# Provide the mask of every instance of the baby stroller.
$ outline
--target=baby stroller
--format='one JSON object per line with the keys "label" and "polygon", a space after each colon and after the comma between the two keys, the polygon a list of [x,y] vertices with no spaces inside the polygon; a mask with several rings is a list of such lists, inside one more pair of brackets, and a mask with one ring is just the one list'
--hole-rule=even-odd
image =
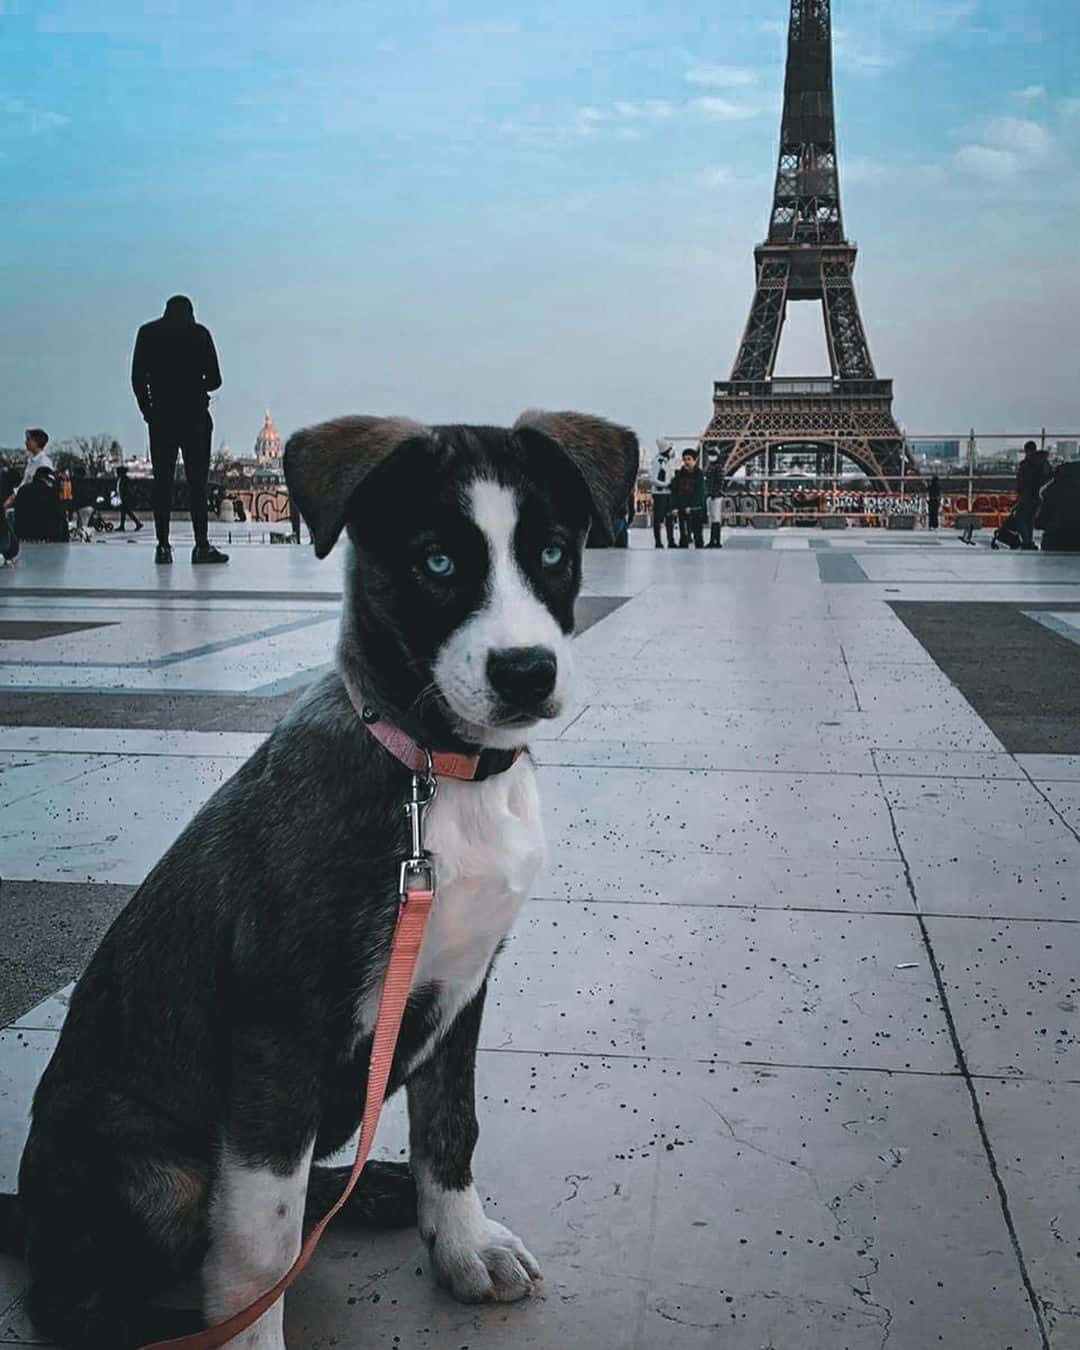
{"label": "baby stroller", "polygon": [[113,524],[104,514],[105,509],[110,505],[104,496],[100,496],[95,499],[93,509],[87,521],[88,528],[96,532],[112,532],[114,528]]}
{"label": "baby stroller", "polygon": [[991,548],[996,550],[1004,546],[1013,551],[1022,547],[1022,537],[1019,531],[1017,516],[1021,503],[1017,502],[1010,511],[1005,521],[994,531],[991,541]]}

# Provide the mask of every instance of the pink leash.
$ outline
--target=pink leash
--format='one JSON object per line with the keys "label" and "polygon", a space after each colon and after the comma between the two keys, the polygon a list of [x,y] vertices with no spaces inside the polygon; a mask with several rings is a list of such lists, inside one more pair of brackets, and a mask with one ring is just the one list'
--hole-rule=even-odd
{"label": "pink leash", "polygon": [[[222,1323],[195,1334],[152,1343],[141,1350],[213,1350],[228,1343],[267,1312],[307,1266],[328,1224],[346,1204],[358,1181],[374,1140],[388,1083],[399,1033],[435,892],[434,863],[422,846],[422,812],[433,799],[437,788],[432,756],[419,752],[425,758],[418,768],[408,763],[413,770],[412,795],[405,808],[410,818],[412,854],[401,866],[401,901],[373,1036],[361,1130],[355,1159],[345,1190],[331,1209],[309,1232],[293,1265],[279,1280],[251,1304]],[[427,795],[421,796],[421,787],[426,787]]]}
{"label": "pink leash", "polygon": [[142,1350],[212,1350],[225,1345],[265,1314],[307,1266],[328,1224],[346,1204],[358,1181],[374,1140],[389,1078],[399,1032],[434,895],[430,889],[407,892],[400,909],[381,996],[371,1052],[362,1125],[354,1164],[343,1193],[326,1215],[310,1230],[292,1267],[278,1282],[250,1305],[221,1324],[192,1335],[153,1343]]}

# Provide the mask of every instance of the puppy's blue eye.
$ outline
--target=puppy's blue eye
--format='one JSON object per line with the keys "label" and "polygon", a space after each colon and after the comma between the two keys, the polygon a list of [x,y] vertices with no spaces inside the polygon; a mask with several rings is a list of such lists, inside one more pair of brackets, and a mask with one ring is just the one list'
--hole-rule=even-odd
{"label": "puppy's blue eye", "polygon": [[554,568],[559,566],[563,561],[565,557],[565,551],[562,546],[553,544],[546,547],[541,554],[541,563],[546,568]]}
{"label": "puppy's blue eye", "polygon": [[447,555],[442,553],[432,553],[425,557],[425,566],[431,575],[441,579],[446,578],[453,574],[455,568],[453,560]]}

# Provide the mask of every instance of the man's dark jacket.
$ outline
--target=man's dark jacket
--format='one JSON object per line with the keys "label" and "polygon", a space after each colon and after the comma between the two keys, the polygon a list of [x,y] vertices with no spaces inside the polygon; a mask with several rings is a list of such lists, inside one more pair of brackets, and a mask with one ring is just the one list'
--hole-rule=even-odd
{"label": "man's dark jacket", "polygon": [[162,318],[144,324],[138,331],[132,362],[132,386],[142,414],[147,421],[156,418],[170,420],[187,418],[208,408],[210,392],[220,388],[222,381],[216,351],[208,329],[195,321],[191,304],[180,296],[169,300]]}
{"label": "man's dark jacket", "polygon": [[1048,481],[1051,472],[1045,455],[1037,453],[1029,458],[1022,459],[1017,472],[1016,489],[1019,497],[1027,499],[1036,499],[1043,484]]}
{"label": "man's dark jacket", "polygon": [[671,504],[673,509],[680,510],[696,509],[704,511],[707,505],[705,476],[702,470],[696,467],[689,469],[680,467],[674,474],[671,481]]}

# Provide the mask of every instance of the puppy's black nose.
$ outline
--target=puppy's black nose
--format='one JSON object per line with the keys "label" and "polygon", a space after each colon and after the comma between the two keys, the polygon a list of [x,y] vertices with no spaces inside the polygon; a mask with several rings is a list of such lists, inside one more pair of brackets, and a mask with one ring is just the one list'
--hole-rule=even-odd
{"label": "puppy's black nose", "polygon": [[540,704],[550,696],[555,686],[557,674],[557,662],[554,652],[549,648],[537,646],[507,648],[490,652],[487,663],[487,675],[492,688],[506,704],[519,708],[530,708]]}

